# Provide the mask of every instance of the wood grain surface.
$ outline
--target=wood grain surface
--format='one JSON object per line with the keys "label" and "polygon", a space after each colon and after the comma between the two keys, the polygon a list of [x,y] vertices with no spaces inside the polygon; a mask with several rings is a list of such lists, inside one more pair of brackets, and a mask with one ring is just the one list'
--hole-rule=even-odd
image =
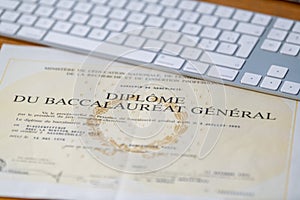
{"label": "wood grain surface", "polygon": [[[300,20],[300,4],[293,3],[287,2],[280,0],[203,0],[203,1],[220,4],[228,6],[231,6],[239,8],[267,14],[298,20]],[[37,45],[35,44],[26,42],[3,37],[0,36],[0,44],[2,47],[2,44],[6,43],[10,44],[27,45]],[[17,199],[13,198],[0,197],[0,200],[15,200]]]}

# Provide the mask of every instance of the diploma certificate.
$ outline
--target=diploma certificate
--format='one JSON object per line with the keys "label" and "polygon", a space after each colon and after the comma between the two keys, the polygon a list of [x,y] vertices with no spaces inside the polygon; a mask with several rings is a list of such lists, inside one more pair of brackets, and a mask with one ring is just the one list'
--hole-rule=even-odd
{"label": "diploma certificate", "polygon": [[45,48],[4,46],[1,53],[0,86],[1,121],[0,144],[0,195],[32,198],[111,199],[277,199],[291,199],[300,198],[296,189],[300,182],[295,177],[300,176],[299,165],[299,113],[298,102],[290,100],[213,83],[168,73],[79,55]]}

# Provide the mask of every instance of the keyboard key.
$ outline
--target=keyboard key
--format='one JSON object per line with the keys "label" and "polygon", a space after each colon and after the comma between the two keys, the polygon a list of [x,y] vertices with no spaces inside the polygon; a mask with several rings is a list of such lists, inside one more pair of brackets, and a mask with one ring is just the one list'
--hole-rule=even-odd
{"label": "keyboard key", "polygon": [[56,10],[52,16],[54,19],[61,20],[67,20],[71,14],[71,11],[67,10]]}
{"label": "keyboard key", "polygon": [[249,11],[243,10],[237,10],[234,15],[233,18],[234,19],[239,21],[248,22],[251,18],[253,14],[254,13]]}
{"label": "keyboard key", "polygon": [[300,33],[300,22],[296,22],[293,28],[293,31],[299,33]]}
{"label": "keyboard key", "polygon": [[189,61],[188,63],[187,61],[183,68],[183,71],[191,72],[192,73],[201,74],[201,75],[205,73],[209,67],[209,64],[200,62],[193,61]]}
{"label": "keyboard key", "polygon": [[145,20],[147,16],[147,15],[142,13],[138,13],[132,12],[127,19],[128,22],[132,22],[140,24],[142,24]]}
{"label": "keyboard key", "polygon": [[270,39],[278,40],[279,41],[283,41],[285,38],[287,34],[287,31],[285,31],[277,29],[271,29],[267,37]]}
{"label": "keyboard key", "polygon": [[181,31],[183,33],[185,33],[193,35],[198,35],[202,27],[201,25],[186,23]]}
{"label": "keyboard key", "polygon": [[145,41],[145,39],[141,37],[135,36],[129,36],[126,41],[125,44],[127,46],[137,48],[141,48]]}
{"label": "keyboard key", "polygon": [[53,25],[55,20],[47,18],[39,18],[39,19],[35,24],[35,26],[39,28],[48,29]]}
{"label": "keyboard key", "polygon": [[217,27],[217,28],[229,30],[233,30],[237,22],[233,20],[227,19],[222,19],[218,22]]}
{"label": "keyboard key", "polygon": [[263,14],[257,13],[256,13],[251,21],[252,23],[265,26],[269,24],[269,23],[272,18],[271,16]]}
{"label": "keyboard key", "polygon": [[290,32],[286,40],[288,42],[300,45],[300,34],[295,33],[291,32],[291,34]]}
{"label": "keyboard key", "polygon": [[150,3],[154,3],[154,4],[158,3],[159,0],[143,0],[146,2]]}
{"label": "keyboard key", "polygon": [[30,39],[39,40],[45,35],[46,31],[41,29],[31,27],[27,27],[23,26],[17,33],[18,36],[24,37]]}
{"label": "keyboard key", "polygon": [[161,54],[159,55],[158,56],[154,62],[154,64],[169,68],[174,69],[180,69],[184,63],[184,59],[177,57],[170,56]]}
{"label": "keyboard key", "polygon": [[215,10],[217,6],[213,4],[204,2],[200,2],[198,8],[196,10],[197,12],[205,14],[212,14],[214,10]]}
{"label": "keyboard key", "polygon": [[[130,49],[124,48],[126,47],[115,46],[116,50],[118,50],[122,52],[118,54],[120,55],[118,56],[123,55],[122,57],[127,59],[139,62],[146,63],[151,63],[156,55],[155,53],[142,50]],[[107,46],[109,44],[104,44],[103,47],[103,48],[108,49],[113,47],[109,46],[111,45]],[[125,52],[126,54],[123,53]],[[101,46],[102,48],[102,45]],[[124,54],[121,54],[122,53]]]}
{"label": "keyboard key", "polygon": [[220,37],[219,36],[219,40],[232,43],[236,43],[236,42],[238,39],[240,35],[241,34],[233,32],[227,31],[223,31]]}
{"label": "keyboard key", "polygon": [[267,39],[265,40],[264,41],[261,47],[261,49],[262,49],[273,52],[279,51],[278,50],[281,44],[281,42],[276,41]]}
{"label": "keyboard key", "polygon": [[35,14],[40,16],[49,17],[52,13],[54,10],[52,7],[44,6],[40,6],[35,12]]}
{"label": "keyboard key", "polygon": [[19,2],[18,1],[10,0],[1,0],[1,3],[0,8],[7,9],[9,9],[14,10],[19,4]]}
{"label": "keyboard key", "polygon": [[160,29],[155,28],[151,28],[147,27],[148,28],[145,28],[142,34],[143,37],[154,39],[158,39],[161,34],[162,34],[162,30]]}
{"label": "keyboard key", "polygon": [[265,77],[262,82],[260,86],[260,87],[272,90],[277,90],[280,84],[281,84],[281,80],[276,78],[269,77]]}
{"label": "keyboard key", "polygon": [[5,11],[1,16],[1,21],[4,20],[4,21],[15,22],[18,17],[19,17],[20,13],[19,13],[12,11]]}
{"label": "keyboard key", "polygon": [[241,69],[244,64],[245,60],[240,58],[235,57],[221,54],[212,52],[206,52],[201,56],[200,61],[201,61],[213,64],[227,67],[235,69]]}
{"label": "keyboard key", "polygon": [[70,9],[75,3],[75,1],[71,0],[60,0],[57,4],[56,6],[59,8]]}
{"label": "keyboard key", "polygon": [[221,31],[218,29],[209,27],[205,27],[201,33],[200,35],[203,37],[214,39],[216,39],[219,35]]}
{"label": "keyboard key", "polygon": [[268,76],[270,76],[278,78],[284,78],[287,72],[288,72],[288,68],[280,66],[274,65],[272,65],[269,69],[267,73]]}
{"label": "keyboard key", "polygon": [[240,22],[237,26],[235,30],[238,32],[242,33],[249,34],[256,36],[261,36],[264,31],[265,28],[264,27],[252,24],[248,24],[246,23]]}
{"label": "keyboard key", "polygon": [[25,2],[37,3],[39,1],[37,0],[22,0]]}
{"label": "keyboard key", "polygon": [[177,6],[178,0],[161,0],[160,3],[161,4],[167,6],[174,7],[176,4]]}
{"label": "keyboard key", "polygon": [[95,39],[100,41],[104,40],[109,33],[109,31],[101,29],[95,28],[90,32],[91,33],[87,36],[90,38]]}
{"label": "keyboard key", "polygon": [[[82,38],[75,36],[52,32],[49,32],[44,39],[44,41],[54,44],[61,45],[67,45],[76,49],[84,50],[89,51],[94,50],[93,54],[94,53],[98,53],[105,54],[105,52],[109,52],[107,55],[111,57],[115,57],[119,58],[121,54],[125,56],[122,56],[127,59],[132,60],[139,62],[148,63],[152,62],[156,54],[151,52],[140,50],[136,50],[136,49],[109,43],[100,43],[94,40],[90,40],[85,38]],[[103,49],[107,49],[104,52]],[[123,54],[128,53],[125,55]]]}
{"label": "keyboard key", "polygon": [[11,35],[15,34],[18,29],[19,29],[20,25],[18,25],[14,23],[4,22],[0,22],[0,33],[11,34]]}
{"label": "keyboard key", "polygon": [[168,42],[176,43],[180,37],[181,35],[181,34],[177,32],[165,31],[160,38],[160,40]]}
{"label": "keyboard key", "polygon": [[297,95],[299,92],[300,88],[300,84],[295,82],[287,81],[286,80],[283,84],[283,85],[280,90],[282,92],[290,94]]}
{"label": "keyboard key", "polygon": [[35,4],[27,3],[26,2],[22,3],[18,8],[19,13],[20,12],[27,13],[31,13],[36,9],[37,5]]}
{"label": "keyboard key", "polygon": [[89,15],[87,14],[80,13],[77,13],[73,14],[69,21],[72,22],[80,24],[82,24],[86,23],[87,19],[88,21]]}
{"label": "keyboard key", "polygon": [[146,26],[155,27],[161,27],[165,20],[165,19],[161,17],[151,16],[149,17],[148,18],[145,23]]}
{"label": "keyboard key", "polygon": [[117,32],[121,31],[124,27],[125,26],[125,22],[121,21],[114,20],[110,20],[106,25],[106,29],[113,31],[117,31]]}
{"label": "keyboard key", "polygon": [[288,55],[295,56],[297,55],[300,49],[300,46],[295,45],[286,43],[285,42],[282,46],[281,50],[280,48],[280,53]]}
{"label": "keyboard key", "polygon": [[253,86],[257,86],[259,82],[260,81],[262,76],[258,74],[250,73],[246,72],[243,76],[241,80],[241,83],[244,84]]}
{"label": "keyboard key", "polygon": [[140,34],[144,28],[144,26],[136,24],[130,23],[128,23],[124,29],[123,32],[130,33],[128,34],[135,35],[140,35]]}
{"label": "keyboard key", "polygon": [[193,47],[197,45],[195,44],[199,44],[198,43],[199,38],[194,36],[189,36],[183,35],[179,41],[178,43],[182,45],[187,46]]}
{"label": "keyboard key", "polygon": [[158,3],[159,0],[143,0],[146,2],[155,4]]}
{"label": "keyboard key", "polygon": [[108,5],[112,7],[123,8],[127,2],[127,0],[109,0],[108,3],[109,1]]}
{"label": "keyboard key", "polygon": [[109,17],[113,19],[124,20],[127,16],[129,12],[127,10],[115,9],[109,14]]}
{"label": "keyboard key", "polygon": [[55,4],[57,0],[40,0],[39,2],[44,5],[46,5],[51,6]]}
{"label": "keyboard key", "polygon": [[158,52],[161,50],[165,43],[163,42],[162,41],[149,39],[150,40],[147,40],[143,47],[143,49],[151,51]]}
{"label": "keyboard key", "polygon": [[215,25],[218,20],[218,18],[214,16],[204,15],[203,14],[198,22],[199,24],[207,26],[215,26]]}
{"label": "keyboard key", "polygon": [[83,37],[86,36],[90,29],[90,27],[83,25],[75,25],[70,32],[71,34]]}
{"label": "keyboard key", "polygon": [[183,47],[180,45],[175,44],[167,43],[164,47],[162,52],[165,54],[173,55],[175,56],[180,55],[178,54],[182,51]]}
{"label": "keyboard key", "polygon": [[95,16],[93,17],[89,20],[88,25],[99,28],[101,28],[105,25],[108,20],[107,19],[102,17],[97,17]]}
{"label": "keyboard key", "polygon": [[258,38],[253,36],[243,35],[242,35],[238,42],[238,43],[240,46],[237,52],[236,51],[236,56],[243,57],[243,58],[247,58],[250,54],[254,48],[258,40]]}
{"label": "keyboard key", "polygon": [[23,0],[24,2],[37,3],[39,1],[37,0]]}
{"label": "keyboard key", "polygon": [[284,18],[279,18],[275,21],[274,26],[276,28],[285,30],[289,30],[292,26],[294,22],[293,20],[283,19]]}
{"label": "keyboard key", "polygon": [[69,31],[73,24],[72,24],[68,22],[61,21],[57,21],[53,28],[51,28],[55,31],[61,32],[65,32],[65,33]]}
{"label": "keyboard key", "polygon": [[226,18],[230,18],[234,11],[234,9],[229,7],[223,6],[218,6],[218,7],[215,12],[214,15]]}
{"label": "keyboard key", "polygon": [[203,51],[197,48],[186,47],[185,49],[184,47],[184,49],[180,55],[182,57],[186,59],[197,60],[200,56],[202,52]]}
{"label": "keyboard key", "polygon": [[232,55],[236,50],[238,46],[234,44],[226,43],[222,42],[217,49],[217,52],[223,53],[225,54]]}
{"label": "keyboard key", "polygon": [[180,8],[186,10],[191,10],[195,9],[196,5],[197,7],[197,2],[193,1],[181,1],[178,6],[178,8]]}
{"label": "keyboard key", "polygon": [[140,11],[144,8],[145,4],[144,2],[132,1],[131,1],[127,4],[126,9],[133,11]]}
{"label": "keyboard key", "polygon": [[118,44],[122,44],[126,39],[128,36],[128,35],[121,33],[111,32],[108,37],[107,40],[108,41],[112,43]]}
{"label": "keyboard key", "polygon": [[107,6],[98,5],[100,6],[96,6],[92,11],[92,14],[100,16],[108,16],[106,15],[110,12],[111,8]]}
{"label": "keyboard key", "polygon": [[202,39],[198,46],[198,47],[202,49],[211,51],[215,50],[215,49],[217,46],[219,42],[215,40],[212,40],[204,38],[205,39]]}
{"label": "keyboard key", "polygon": [[238,70],[235,70],[227,68],[215,66],[212,66],[209,70],[207,74],[208,76],[221,79],[225,80],[232,81],[234,80],[238,73]]}
{"label": "keyboard key", "polygon": [[183,25],[183,22],[177,20],[173,20],[169,19],[171,20],[167,20],[163,27],[164,30],[178,31]]}
{"label": "keyboard key", "polygon": [[74,8],[75,12],[76,11],[87,13],[91,10],[92,6],[92,4],[84,2],[78,2]]}
{"label": "keyboard key", "polygon": [[198,13],[187,11],[186,11],[181,15],[180,19],[181,21],[193,23],[197,21],[196,20],[199,18],[200,15]]}
{"label": "keyboard key", "polygon": [[156,4],[148,4],[144,10],[143,12],[148,14],[155,15],[159,15],[163,8],[163,6]]}
{"label": "keyboard key", "polygon": [[181,13],[181,10],[176,8],[167,8],[163,11],[162,16],[167,18],[174,19],[178,18]]}
{"label": "keyboard key", "polygon": [[24,14],[19,18],[17,23],[24,25],[28,25],[29,26],[31,25],[36,21],[37,17],[32,15]]}

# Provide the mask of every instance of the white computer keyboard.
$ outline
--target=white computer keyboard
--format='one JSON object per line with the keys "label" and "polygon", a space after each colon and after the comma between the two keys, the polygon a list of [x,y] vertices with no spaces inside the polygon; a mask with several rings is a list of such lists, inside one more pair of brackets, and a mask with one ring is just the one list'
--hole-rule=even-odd
{"label": "white computer keyboard", "polygon": [[217,82],[298,100],[300,100],[300,57],[299,53],[300,45],[300,22],[239,9],[217,5],[199,1],[159,0],[22,0],[0,0],[0,35],[25,40],[78,52],[87,53],[108,58],[117,58],[121,61],[147,66],[159,69],[179,72],[185,75]]}

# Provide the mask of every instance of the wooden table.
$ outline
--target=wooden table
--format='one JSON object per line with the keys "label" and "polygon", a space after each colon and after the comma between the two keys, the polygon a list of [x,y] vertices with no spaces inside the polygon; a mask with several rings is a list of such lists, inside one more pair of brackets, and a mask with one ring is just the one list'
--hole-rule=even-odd
{"label": "wooden table", "polygon": [[[203,0],[203,1],[221,4],[223,5],[236,7],[239,8],[268,14],[298,20],[300,21],[300,4],[292,3],[279,0]],[[26,42],[12,39],[3,37],[0,36],[0,45],[2,46],[3,42],[4,43],[23,45],[37,45],[35,44]],[[14,198],[1,198],[0,196],[0,200],[14,200]]]}

